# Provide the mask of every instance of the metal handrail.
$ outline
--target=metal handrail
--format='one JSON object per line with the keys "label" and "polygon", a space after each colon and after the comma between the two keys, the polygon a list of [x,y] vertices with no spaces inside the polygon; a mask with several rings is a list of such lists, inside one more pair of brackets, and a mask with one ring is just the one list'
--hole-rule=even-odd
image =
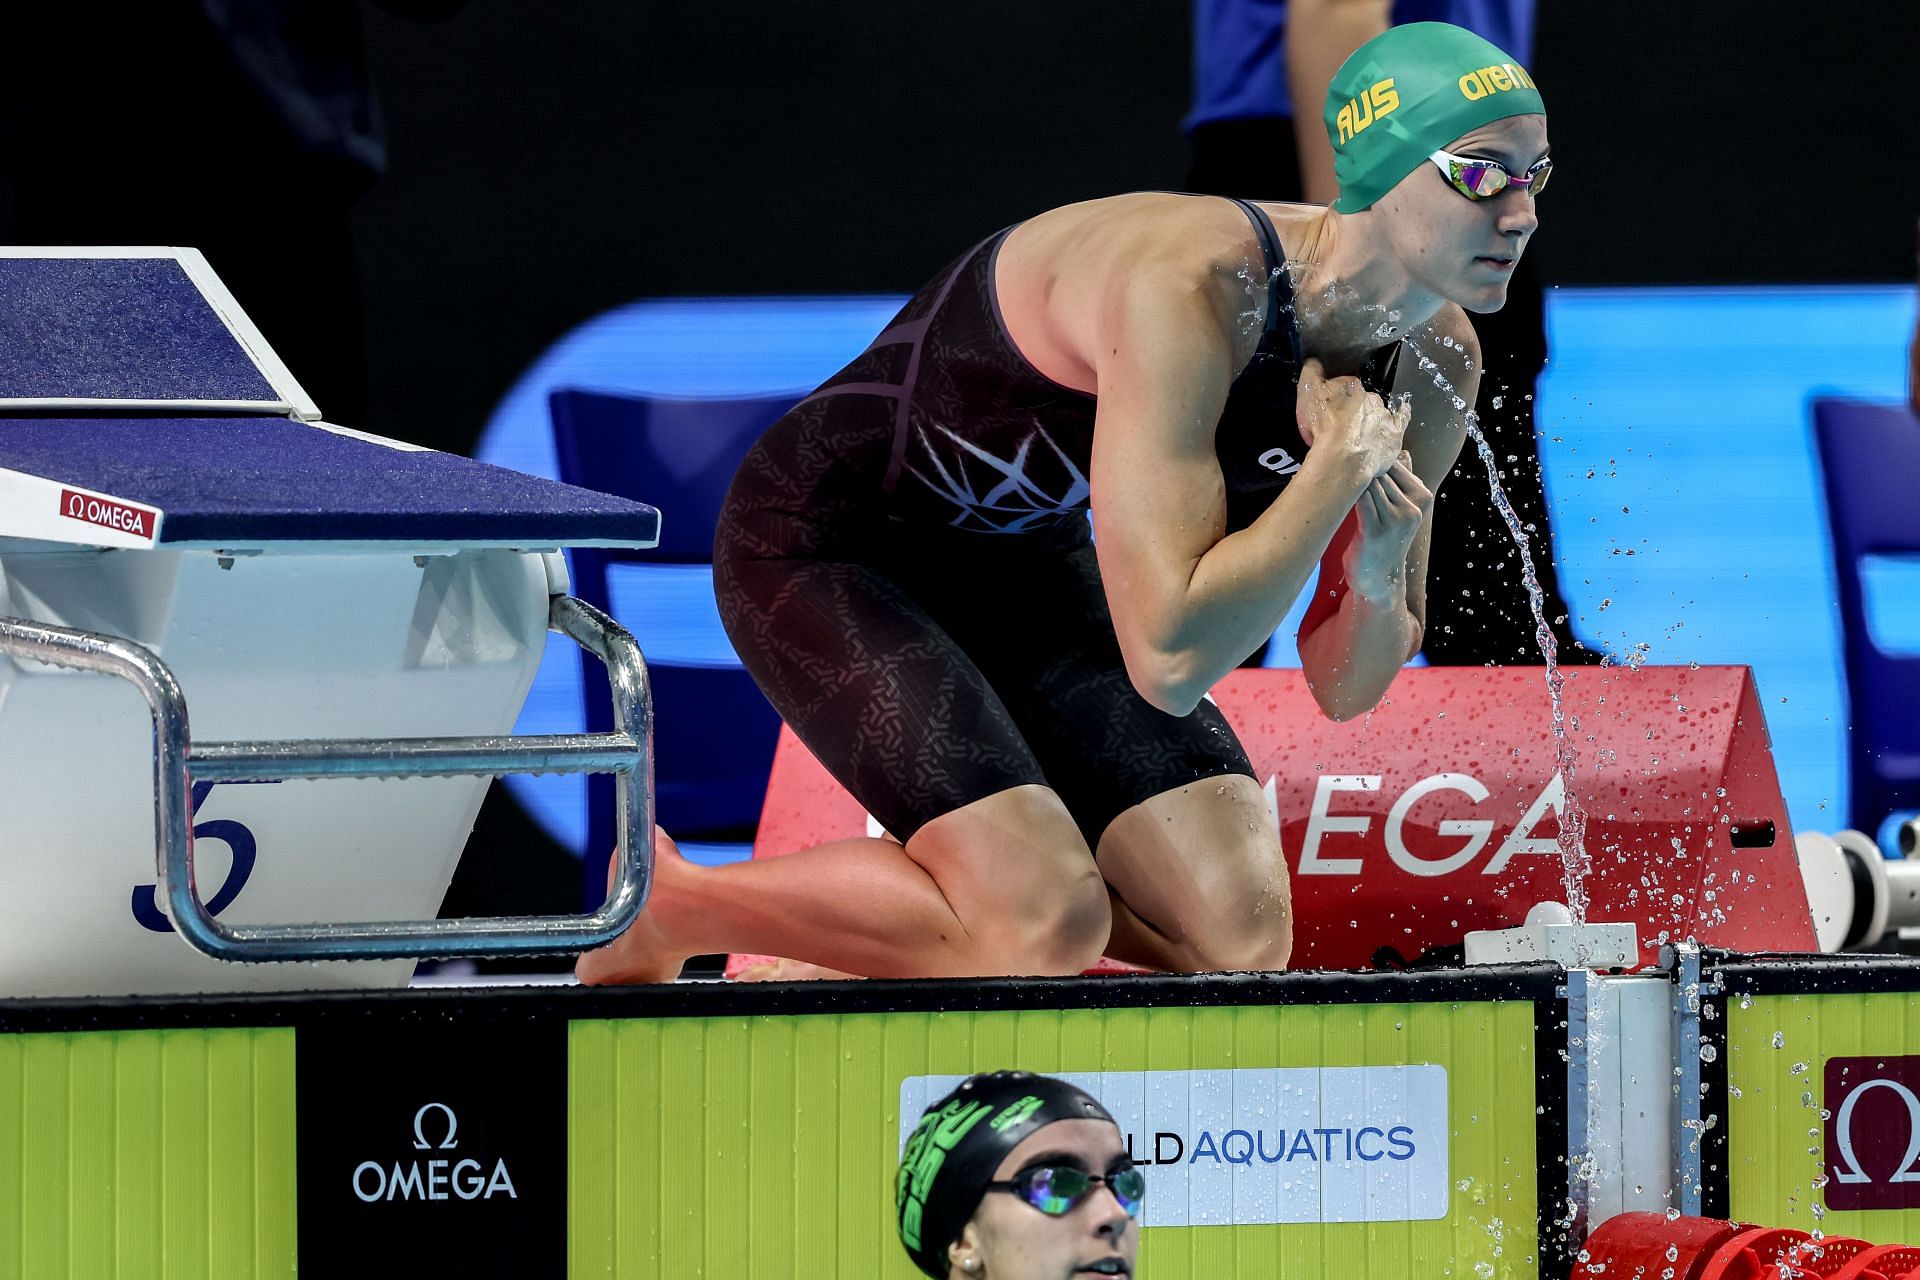
{"label": "metal handrail", "polygon": [[[123,638],[0,616],[0,654],[125,679],[140,689],[150,708],[154,738],[154,807],[159,888],[178,932],[195,948],[216,958],[246,962],[519,956],[576,952],[609,943],[629,926],[646,901],[652,882],[653,773],[651,693],[644,659],[631,635],[602,612],[571,596],[551,596],[548,625],[606,663],[613,697],[614,733],[602,734],[342,740],[289,740],[192,744],[185,697],[170,669],[148,648]],[[189,801],[193,781],[262,781],[301,778],[394,778],[553,772],[615,774],[617,880],[599,910],[579,916],[528,916],[355,923],[228,925],[212,917],[197,894]]]}

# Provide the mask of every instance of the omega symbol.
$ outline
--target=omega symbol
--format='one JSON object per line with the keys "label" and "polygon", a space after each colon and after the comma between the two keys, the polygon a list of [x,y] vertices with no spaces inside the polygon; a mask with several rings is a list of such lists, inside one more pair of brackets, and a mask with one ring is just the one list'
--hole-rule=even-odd
{"label": "omega symbol", "polygon": [[428,1102],[417,1111],[413,1121],[413,1128],[415,1139],[413,1145],[416,1150],[428,1150],[432,1145],[427,1140],[423,1131],[423,1119],[430,1110],[437,1110],[445,1114],[446,1120],[446,1135],[444,1140],[438,1144],[438,1149],[445,1150],[457,1147],[457,1117],[450,1107],[445,1104],[437,1102]]}
{"label": "omega symbol", "polygon": [[[416,1201],[435,1202],[488,1200],[502,1194],[511,1201],[519,1197],[503,1157],[495,1156],[490,1174],[483,1160],[470,1155],[460,1158],[433,1156],[423,1159],[416,1156],[411,1162],[364,1160],[355,1167],[351,1176],[351,1191],[364,1204]],[[449,1151],[458,1148],[458,1119],[450,1105],[436,1101],[423,1104],[414,1114],[412,1126],[414,1151]],[[429,1138],[429,1130],[439,1130],[441,1122],[427,1119],[434,1111],[444,1116],[444,1135],[436,1142]]]}
{"label": "omega symbol", "polygon": [[1920,1158],[1920,1098],[1904,1085],[1891,1079],[1878,1078],[1865,1082],[1849,1093],[1841,1105],[1835,1121],[1835,1132],[1842,1164],[1834,1167],[1836,1181],[1849,1184],[1871,1183],[1874,1179],[1861,1168],[1853,1148],[1852,1113],[1860,1097],[1878,1086],[1894,1090],[1906,1105],[1909,1123],[1908,1145],[1897,1169],[1887,1181],[1891,1183],[1920,1182],[1920,1172],[1914,1167]]}

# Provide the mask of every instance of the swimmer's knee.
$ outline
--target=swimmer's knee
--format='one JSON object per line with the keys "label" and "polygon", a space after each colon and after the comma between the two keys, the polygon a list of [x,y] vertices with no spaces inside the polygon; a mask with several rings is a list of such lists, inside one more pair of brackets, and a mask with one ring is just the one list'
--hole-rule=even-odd
{"label": "swimmer's knee", "polygon": [[1102,958],[1111,930],[1111,909],[1104,881],[1089,860],[1084,872],[1057,877],[1040,891],[1023,894],[1020,900],[978,907],[967,921],[971,956],[979,972],[1006,975],[1068,975],[1082,972]]}
{"label": "swimmer's knee", "polygon": [[1183,968],[1190,972],[1228,972],[1271,971],[1285,969],[1290,961],[1294,940],[1291,911],[1282,910],[1276,920],[1264,920],[1259,917],[1222,919],[1204,935],[1184,940],[1180,946]]}
{"label": "swimmer's knee", "polygon": [[937,881],[966,933],[947,960],[955,972],[982,975],[1046,975],[1078,973],[1099,960],[1111,931],[1111,909],[1105,884],[1082,834],[1060,798],[1048,788],[1028,785],[998,793],[930,822],[907,842],[908,853]]}
{"label": "swimmer's knee", "polygon": [[1054,904],[1046,935],[1051,940],[1040,948],[1041,958],[1046,964],[1045,973],[1077,974],[1100,961],[1108,943],[1112,926],[1112,908],[1105,881],[1089,859],[1086,871],[1064,887]]}
{"label": "swimmer's knee", "polygon": [[1224,878],[1209,885],[1208,900],[1196,917],[1208,923],[1179,944],[1185,969],[1192,972],[1281,970],[1290,962],[1294,941],[1294,920],[1289,885],[1282,861],[1277,873],[1259,870],[1264,860],[1255,855],[1243,862],[1245,874]]}

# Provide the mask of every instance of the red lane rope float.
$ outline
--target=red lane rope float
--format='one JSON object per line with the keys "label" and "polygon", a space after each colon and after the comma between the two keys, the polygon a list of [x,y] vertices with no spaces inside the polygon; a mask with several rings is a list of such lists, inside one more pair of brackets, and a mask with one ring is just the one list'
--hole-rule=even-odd
{"label": "red lane rope float", "polygon": [[1773,1265],[1798,1245],[1811,1239],[1809,1233],[1789,1228],[1744,1228],[1712,1252],[1698,1275],[1698,1280],[1777,1280],[1785,1273]]}
{"label": "red lane rope float", "polygon": [[1854,1260],[1875,1248],[1870,1242],[1851,1237],[1827,1237],[1806,1240],[1789,1248],[1763,1274],[1771,1280],[1829,1280],[1845,1273],[1859,1280],[1868,1280],[1869,1275],[1881,1275],[1877,1272],[1862,1273],[1853,1267]]}
{"label": "red lane rope float", "polygon": [[1832,1273],[1830,1280],[1920,1280],[1920,1248],[1904,1245],[1884,1245],[1873,1247],[1855,1256],[1839,1271]]}
{"label": "red lane rope float", "polygon": [[1696,1217],[1669,1217],[1656,1211],[1618,1214],[1599,1225],[1586,1240],[1572,1275],[1578,1280],[1699,1280],[1707,1255],[1746,1229],[1728,1221]]}
{"label": "red lane rope float", "polygon": [[1836,1236],[1816,1239],[1806,1232],[1789,1228],[1766,1228],[1707,1218],[1639,1212],[1616,1215],[1600,1224],[1587,1238],[1571,1276],[1577,1280],[1920,1280],[1920,1247],[1894,1244],[1878,1246],[1857,1238]]}

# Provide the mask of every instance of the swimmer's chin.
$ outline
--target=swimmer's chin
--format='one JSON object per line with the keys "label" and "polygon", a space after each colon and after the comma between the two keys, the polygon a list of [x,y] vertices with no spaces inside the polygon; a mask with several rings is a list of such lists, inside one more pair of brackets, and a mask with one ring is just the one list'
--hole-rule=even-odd
{"label": "swimmer's chin", "polygon": [[1507,301],[1512,279],[1520,261],[1518,252],[1478,256],[1473,261],[1469,281],[1452,300],[1465,310],[1479,314],[1495,312],[1503,308]]}
{"label": "swimmer's chin", "polygon": [[1502,310],[1508,301],[1508,287],[1503,284],[1491,291],[1477,290],[1450,299],[1468,312],[1476,314],[1490,314]]}

